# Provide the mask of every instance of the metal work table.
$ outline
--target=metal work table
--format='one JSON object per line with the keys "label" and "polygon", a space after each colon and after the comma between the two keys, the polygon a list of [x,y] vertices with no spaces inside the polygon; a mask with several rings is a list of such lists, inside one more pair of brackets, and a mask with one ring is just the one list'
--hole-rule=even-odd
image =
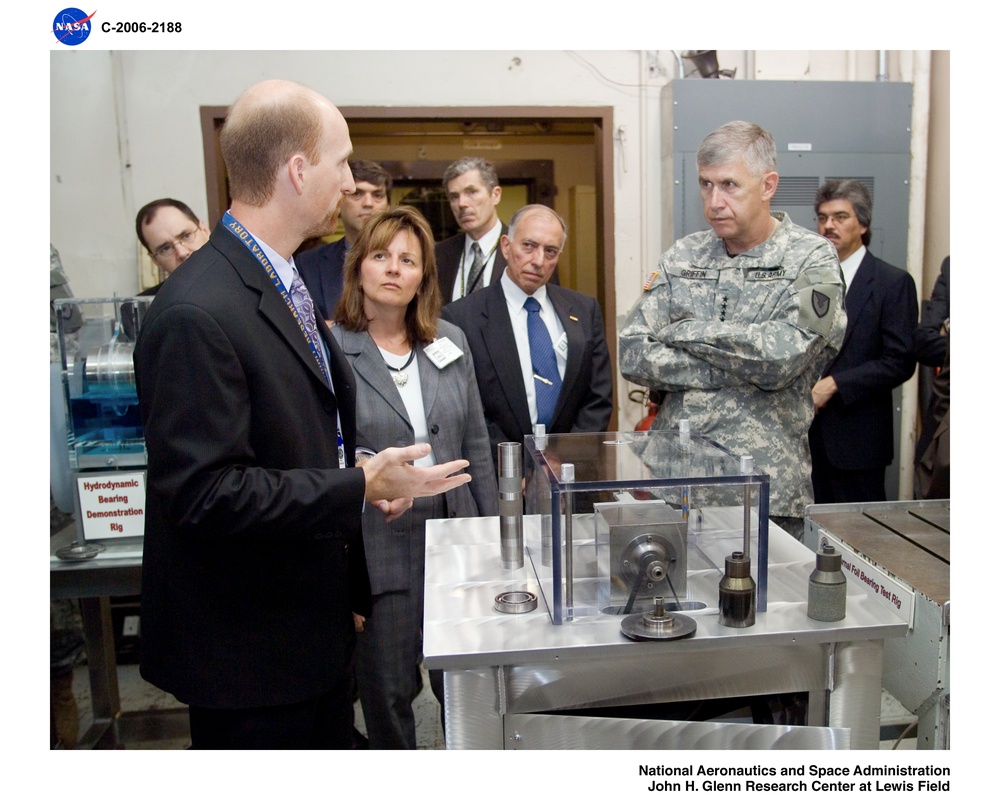
{"label": "metal work table", "polygon": [[898,600],[898,613],[908,622],[908,635],[885,644],[883,683],[887,691],[917,718],[917,748],[922,749],[949,749],[950,685],[950,499],[814,505],[807,508],[805,542],[818,547],[821,542],[831,542],[854,564],[857,575],[868,575],[867,589],[891,608]]}
{"label": "metal work table", "polygon": [[94,558],[82,561],[62,561],[55,556],[57,549],[75,542],[75,531],[71,525],[50,539],[50,596],[54,599],[78,599],[85,638],[92,702],[93,724],[80,738],[79,748],[116,747],[119,743],[118,721],[121,715],[110,597],[140,594],[142,555],[142,543],[112,544]]}
{"label": "metal work table", "polygon": [[[753,627],[738,629],[719,626],[717,604],[685,613],[698,623],[692,638],[638,643],[621,634],[621,616],[600,613],[553,626],[529,558],[522,569],[505,570],[500,567],[499,518],[432,520],[427,525],[424,642],[425,666],[444,671],[446,739],[449,749],[637,749],[878,748],[883,639],[905,636],[907,625],[857,588],[849,585],[846,620],[820,623],[806,616],[808,580],[816,555],[773,524],[768,550],[768,605]],[[608,718],[600,709],[683,701],[766,695],[809,691],[808,726]],[[503,591],[529,590],[540,597],[537,610],[512,616],[494,611],[494,598]],[[705,509],[705,531],[722,524],[739,517],[741,509]],[[690,575],[693,583],[706,579],[718,589],[719,572],[706,576]],[[540,524],[538,517],[524,517],[525,531]]]}

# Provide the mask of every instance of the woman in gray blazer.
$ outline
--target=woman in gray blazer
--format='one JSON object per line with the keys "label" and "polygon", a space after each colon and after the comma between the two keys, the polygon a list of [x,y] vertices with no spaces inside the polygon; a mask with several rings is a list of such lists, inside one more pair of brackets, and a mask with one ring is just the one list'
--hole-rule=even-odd
{"label": "woman in gray blazer", "polygon": [[415,499],[411,508],[393,521],[370,504],[363,513],[363,531],[373,597],[373,612],[357,639],[356,676],[371,749],[416,748],[412,702],[419,692],[423,607],[425,521],[432,518],[497,515],[498,493],[494,467],[471,355],[462,329],[438,319],[441,302],[436,271],[433,238],[426,220],[414,208],[402,206],[371,216],[349,252],[344,269],[344,289],[334,313],[332,331],[357,376],[357,439],[373,451],[428,441],[433,449],[427,463],[440,463],[459,458],[468,460],[472,481],[439,497]]}

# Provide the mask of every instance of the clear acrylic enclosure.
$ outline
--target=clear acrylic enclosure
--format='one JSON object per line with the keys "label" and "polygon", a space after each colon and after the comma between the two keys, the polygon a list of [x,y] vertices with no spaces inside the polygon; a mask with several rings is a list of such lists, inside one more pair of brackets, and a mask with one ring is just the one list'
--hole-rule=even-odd
{"label": "clear acrylic enclosure", "polygon": [[652,609],[654,597],[663,596],[668,610],[684,611],[717,608],[719,583],[727,556],[744,551],[751,557],[752,575],[757,584],[757,611],[767,610],[767,532],[769,479],[746,454],[734,454],[707,438],[691,432],[682,424],[682,430],[525,436],[524,448],[525,505],[524,534],[526,549],[554,625],[595,614],[628,614]]}

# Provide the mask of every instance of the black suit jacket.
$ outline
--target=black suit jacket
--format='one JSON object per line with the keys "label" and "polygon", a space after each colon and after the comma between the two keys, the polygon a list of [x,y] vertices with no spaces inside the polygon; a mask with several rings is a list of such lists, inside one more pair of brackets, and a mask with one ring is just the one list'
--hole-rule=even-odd
{"label": "black suit jacket", "polygon": [[[445,305],[451,302],[464,250],[466,234],[462,232],[435,245],[435,258],[440,288],[442,293],[442,301]],[[492,274],[492,281],[498,281],[507,264],[498,240]],[[503,223],[500,236],[507,235],[508,227]]]}
{"label": "black suit jacket", "polygon": [[[522,442],[525,435],[532,433],[530,414],[513,330],[502,286],[499,279],[487,287],[444,307],[441,317],[463,328],[473,357],[493,454],[500,442]],[[547,292],[567,334],[568,349],[566,371],[549,433],[606,431],[612,410],[612,374],[600,307],[595,298],[549,283]]]}
{"label": "black suit jacket", "polygon": [[948,345],[948,337],[942,333],[942,326],[950,317],[950,255],[943,260],[939,275],[933,288],[931,298],[923,303],[920,320],[914,334],[916,354],[919,362],[929,366],[939,367],[943,365]]}
{"label": "black suit jacket", "polygon": [[180,266],[159,291],[141,327],[135,353],[136,378],[148,457],[142,596],[141,675],[187,704],[216,708],[242,708],[293,703],[320,695],[348,676],[354,644],[352,611],[369,612],[370,590],[361,533],[364,478],[361,469],[338,469],[337,415],[339,411],[348,466],[352,466],[355,443],[355,397],[351,370],[324,323],[319,325],[329,349],[334,393],[330,390],[293,315],[259,263],[220,222],[207,243]]}
{"label": "black suit jacket", "polygon": [[811,442],[820,439],[831,467],[841,470],[867,470],[889,465],[894,458],[892,404],[892,389],[910,378],[915,368],[913,337],[918,311],[916,289],[912,276],[866,252],[845,298],[848,322],[843,346],[823,374],[834,376],[838,390],[826,406],[818,411],[810,430]]}
{"label": "black suit jacket", "polygon": [[333,319],[333,312],[343,290],[343,273],[347,250],[347,240],[343,238],[337,241],[299,254],[295,259],[296,266],[322,318],[328,320]]}

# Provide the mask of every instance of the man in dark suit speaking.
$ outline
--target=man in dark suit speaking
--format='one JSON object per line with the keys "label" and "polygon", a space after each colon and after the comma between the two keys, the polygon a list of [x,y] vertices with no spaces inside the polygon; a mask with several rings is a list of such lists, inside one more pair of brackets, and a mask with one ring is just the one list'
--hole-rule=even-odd
{"label": "man in dark suit speaking", "polygon": [[809,435],[813,469],[812,480],[816,503],[886,501],[885,470],[894,458],[892,391],[914,373],[913,333],[917,323],[918,308],[915,284],[910,274],[879,259],[866,249],[871,239],[872,200],[865,186],[856,180],[830,180],[817,191],[815,206],[819,232],[836,247],[847,288],[845,302],[848,321],[843,346],[811,390],[816,411]]}
{"label": "man in dark suit speaking", "polygon": [[148,457],[142,596],[141,675],[189,705],[192,743],[195,748],[298,748],[350,746],[353,716],[349,680],[356,632],[370,611],[370,589],[360,528],[363,503],[373,504],[390,518],[403,513],[415,497],[437,494],[469,481],[461,460],[419,470],[407,463],[428,453],[428,445],[386,449],[355,469],[355,395],[351,371],[298,276],[292,255],[303,239],[327,230],[340,198],[356,188],[347,162],[352,150],[345,118],[328,100],[303,86],[285,81],[267,81],[249,88],[232,106],[220,137],[233,204],[204,245],[178,268],[154,300],[139,333],[135,354],[136,377]]}
{"label": "man in dark suit speaking", "polygon": [[500,442],[521,442],[537,422],[545,425],[548,433],[606,431],[612,410],[612,376],[601,311],[596,299],[550,283],[567,236],[565,221],[551,209],[542,205],[528,205],[514,214],[507,234],[501,236],[500,248],[507,262],[503,274],[489,286],[443,308],[441,317],[463,328],[471,348],[493,453]]}

